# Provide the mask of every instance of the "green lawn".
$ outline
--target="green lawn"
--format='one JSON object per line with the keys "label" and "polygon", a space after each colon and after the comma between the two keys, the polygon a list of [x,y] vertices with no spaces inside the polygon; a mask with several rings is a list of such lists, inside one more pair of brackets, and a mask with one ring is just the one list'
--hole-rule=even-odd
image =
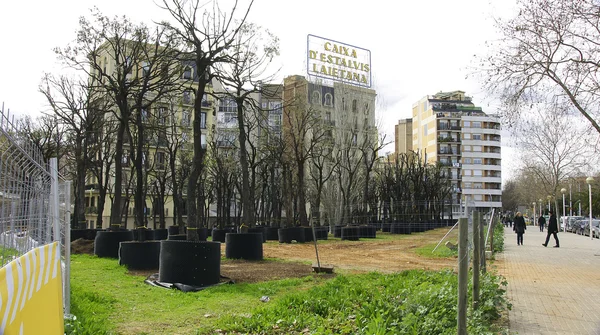
{"label": "green lawn", "polygon": [[[144,283],[145,276],[130,275],[126,268],[118,265],[118,260],[84,255],[72,255],[71,284],[72,313],[78,318],[66,327],[68,334],[334,334],[456,334],[457,276],[449,271],[437,272],[416,270],[393,274],[374,273],[357,275],[339,274],[334,278],[314,275],[298,279],[289,279],[250,284],[227,284],[192,293],[153,287]],[[499,331],[492,325],[506,305],[500,278],[484,274],[481,284],[482,309],[475,313],[469,312],[469,331],[475,335]],[[434,246],[423,246],[423,254],[430,254]],[[269,296],[270,302],[260,302],[261,296]],[[442,256],[431,253],[430,257]],[[442,245],[438,250],[448,249]]]}

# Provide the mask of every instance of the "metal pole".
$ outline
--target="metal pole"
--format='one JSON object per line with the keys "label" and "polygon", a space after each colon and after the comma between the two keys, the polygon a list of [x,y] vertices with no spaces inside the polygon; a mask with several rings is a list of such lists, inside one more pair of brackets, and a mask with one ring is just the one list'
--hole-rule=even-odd
{"label": "metal pole", "polygon": [[458,335],[467,335],[467,322],[466,318],[467,312],[467,300],[468,276],[468,261],[467,257],[468,249],[468,218],[464,217],[459,219],[459,250],[458,265],[459,269],[458,280],[458,300],[457,325]]}
{"label": "metal pole", "polygon": [[563,231],[566,231],[566,222],[565,218],[566,214],[565,201],[565,195],[563,192],[563,217],[561,218],[562,220],[563,227]]}
{"label": "metal pole", "polygon": [[592,229],[592,192],[591,183],[589,183],[589,214],[590,218],[589,219],[590,239],[593,240]]}
{"label": "metal pole", "polygon": [[572,209],[572,197],[571,184],[569,184],[569,202],[570,216],[573,216]]}
{"label": "metal pole", "polygon": [[481,272],[484,273],[486,272],[486,265],[485,250],[486,240],[484,237],[484,220],[483,216],[480,216],[479,225],[479,231],[480,245],[479,252],[480,256]]}
{"label": "metal pole", "polygon": [[472,306],[473,310],[477,310],[479,302],[479,290],[480,260],[481,255],[480,251],[480,236],[479,232],[480,228],[480,212],[475,211],[473,214],[473,244],[474,248],[473,253],[473,262],[472,266],[473,270],[473,281]]}

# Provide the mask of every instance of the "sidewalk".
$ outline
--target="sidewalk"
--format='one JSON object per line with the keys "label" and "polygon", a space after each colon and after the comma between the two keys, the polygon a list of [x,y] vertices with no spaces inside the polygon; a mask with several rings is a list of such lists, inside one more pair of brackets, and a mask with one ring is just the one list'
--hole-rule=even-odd
{"label": "sidewalk", "polygon": [[507,278],[508,283],[507,294],[513,306],[509,314],[510,332],[520,334],[600,334],[600,255],[600,240],[565,232],[558,233],[561,248],[552,248],[556,242],[551,236],[547,249],[541,245],[545,240],[546,230],[542,233],[537,226],[528,226],[524,238],[523,246],[516,245],[516,235],[510,227],[505,228],[505,251],[497,257],[498,272]]}

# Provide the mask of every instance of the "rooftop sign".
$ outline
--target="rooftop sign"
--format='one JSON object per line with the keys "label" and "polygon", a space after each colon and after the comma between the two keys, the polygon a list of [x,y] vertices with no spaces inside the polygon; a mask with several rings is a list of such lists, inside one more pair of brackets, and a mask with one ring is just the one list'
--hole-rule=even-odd
{"label": "rooftop sign", "polygon": [[308,34],[307,39],[307,71],[308,75],[365,87],[371,87],[371,55],[370,50]]}

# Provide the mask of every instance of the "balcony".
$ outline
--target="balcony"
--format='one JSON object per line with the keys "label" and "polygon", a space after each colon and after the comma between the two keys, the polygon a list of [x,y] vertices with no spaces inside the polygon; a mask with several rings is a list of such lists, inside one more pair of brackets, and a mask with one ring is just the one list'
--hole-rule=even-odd
{"label": "balcony", "polygon": [[438,153],[440,155],[458,155],[460,154],[460,150],[438,150],[437,154]]}
{"label": "balcony", "polygon": [[461,141],[460,139],[446,136],[439,136],[438,138],[438,142],[441,143],[460,143]]}

